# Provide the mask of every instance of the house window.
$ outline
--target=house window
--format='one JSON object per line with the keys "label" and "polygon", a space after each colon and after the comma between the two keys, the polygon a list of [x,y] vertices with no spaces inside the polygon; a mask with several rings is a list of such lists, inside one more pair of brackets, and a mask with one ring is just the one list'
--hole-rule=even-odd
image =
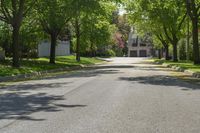
{"label": "house window", "polygon": [[137,43],[133,42],[132,45],[133,47],[137,47]]}
{"label": "house window", "polygon": [[143,47],[147,46],[146,43],[142,42],[141,41],[140,46]]}
{"label": "house window", "polygon": [[140,50],[139,52],[139,56],[142,57],[147,57],[147,51],[145,50]]}
{"label": "house window", "polygon": [[132,45],[133,47],[137,47],[138,45],[138,37],[136,38],[134,38],[132,42],[133,42]]}
{"label": "house window", "polygon": [[137,50],[133,50],[131,51],[130,52],[130,57],[137,57]]}

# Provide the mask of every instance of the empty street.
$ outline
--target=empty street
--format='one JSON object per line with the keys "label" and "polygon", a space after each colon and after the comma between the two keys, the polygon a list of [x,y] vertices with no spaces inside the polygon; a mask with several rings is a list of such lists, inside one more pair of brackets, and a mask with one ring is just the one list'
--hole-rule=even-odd
{"label": "empty street", "polygon": [[144,63],[146,58],[111,58],[109,63],[103,65],[99,65],[95,68],[88,70],[83,70],[38,80],[19,82],[9,86],[4,86],[0,87],[0,132],[3,133],[200,133],[200,86],[196,84],[183,81],[173,76],[173,72],[169,69],[148,63]]}

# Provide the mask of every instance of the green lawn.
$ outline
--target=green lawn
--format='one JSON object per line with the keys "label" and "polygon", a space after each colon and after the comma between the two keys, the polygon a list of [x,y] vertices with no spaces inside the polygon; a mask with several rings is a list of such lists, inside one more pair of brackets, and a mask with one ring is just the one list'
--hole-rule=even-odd
{"label": "green lawn", "polygon": [[183,69],[190,70],[191,71],[200,73],[200,65],[194,65],[192,61],[180,61],[178,62],[168,61],[156,59],[152,59],[155,61],[153,62],[159,62],[171,65],[183,68]]}
{"label": "green lawn", "polygon": [[102,61],[95,58],[88,58],[82,57],[80,62],[78,62],[75,60],[75,56],[60,56],[56,58],[56,63],[55,65],[47,63],[49,62],[49,59],[47,58],[32,59],[26,60],[21,61],[21,68],[18,69],[14,68],[11,67],[11,61],[10,59],[6,59],[6,61],[2,62],[0,62],[0,76],[8,76],[21,74],[30,73],[38,71],[41,71],[55,69],[59,68],[70,67],[84,65],[93,65],[93,64],[101,62]]}

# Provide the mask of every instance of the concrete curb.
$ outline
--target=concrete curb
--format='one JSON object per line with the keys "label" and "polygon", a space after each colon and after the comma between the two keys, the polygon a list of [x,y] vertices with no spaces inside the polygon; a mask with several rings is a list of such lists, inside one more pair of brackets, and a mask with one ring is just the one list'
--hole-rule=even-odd
{"label": "concrete curb", "polygon": [[88,65],[90,66],[83,65],[79,65],[81,66],[68,67],[55,69],[42,71],[38,72],[29,73],[27,74],[23,74],[12,76],[10,76],[0,77],[0,82],[4,82],[13,81],[22,80],[35,77],[38,76],[45,76],[49,74],[54,73],[65,71],[67,71],[80,70],[88,67],[88,68],[92,66]]}
{"label": "concrete curb", "polygon": [[[17,75],[13,76],[9,76],[3,77],[0,76],[0,83],[3,82],[13,81],[26,79],[31,78],[33,78],[39,76],[45,76],[49,74],[60,72],[65,71],[70,71],[68,72],[72,71],[84,69],[91,69],[95,68],[99,65],[104,64],[103,62],[101,63],[96,63],[93,65],[83,65],[70,67],[60,68],[56,69],[48,70],[37,72],[30,73]],[[110,62],[109,61],[102,58],[100,58],[98,59],[106,62]]]}
{"label": "concrete curb", "polygon": [[[35,77],[39,76],[43,77],[41,76],[45,76],[49,74],[60,72],[65,71],[70,71],[68,72],[72,71],[84,69],[92,69],[99,65],[103,64],[103,62],[99,63],[95,63],[94,65],[84,65],[69,67],[55,69],[42,71],[25,74],[23,74],[12,76],[10,76],[0,77],[0,83],[2,82],[15,81],[20,80],[24,80],[26,79]],[[98,59],[106,62],[110,62],[109,61],[102,58],[100,58]]]}
{"label": "concrete curb", "polygon": [[108,62],[112,62],[112,59],[110,58],[103,58],[97,57],[97,59]]}
{"label": "concrete curb", "polygon": [[189,74],[194,77],[196,78],[200,78],[200,73],[195,72],[188,70],[185,69],[177,66],[176,65],[172,65],[163,63],[161,63],[161,65],[168,68],[173,68],[171,69],[175,70],[179,72],[182,72],[188,74]]}

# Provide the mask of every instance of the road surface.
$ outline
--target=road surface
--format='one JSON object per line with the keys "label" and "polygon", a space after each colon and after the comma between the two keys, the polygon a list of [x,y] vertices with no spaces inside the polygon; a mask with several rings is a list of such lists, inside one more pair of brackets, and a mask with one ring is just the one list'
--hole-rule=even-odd
{"label": "road surface", "polygon": [[170,76],[171,70],[165,69],[149,64],[143,64],[143,58],[112,58],[113,62],[98,67],[98,69],[90,70],[85,70],[70,74],[66,74],[54,77],[38,80],[22,82],[16,84],[8,87],[1,87],[0,92],[0,133],[200,133],[200,86],[185,82]]}

